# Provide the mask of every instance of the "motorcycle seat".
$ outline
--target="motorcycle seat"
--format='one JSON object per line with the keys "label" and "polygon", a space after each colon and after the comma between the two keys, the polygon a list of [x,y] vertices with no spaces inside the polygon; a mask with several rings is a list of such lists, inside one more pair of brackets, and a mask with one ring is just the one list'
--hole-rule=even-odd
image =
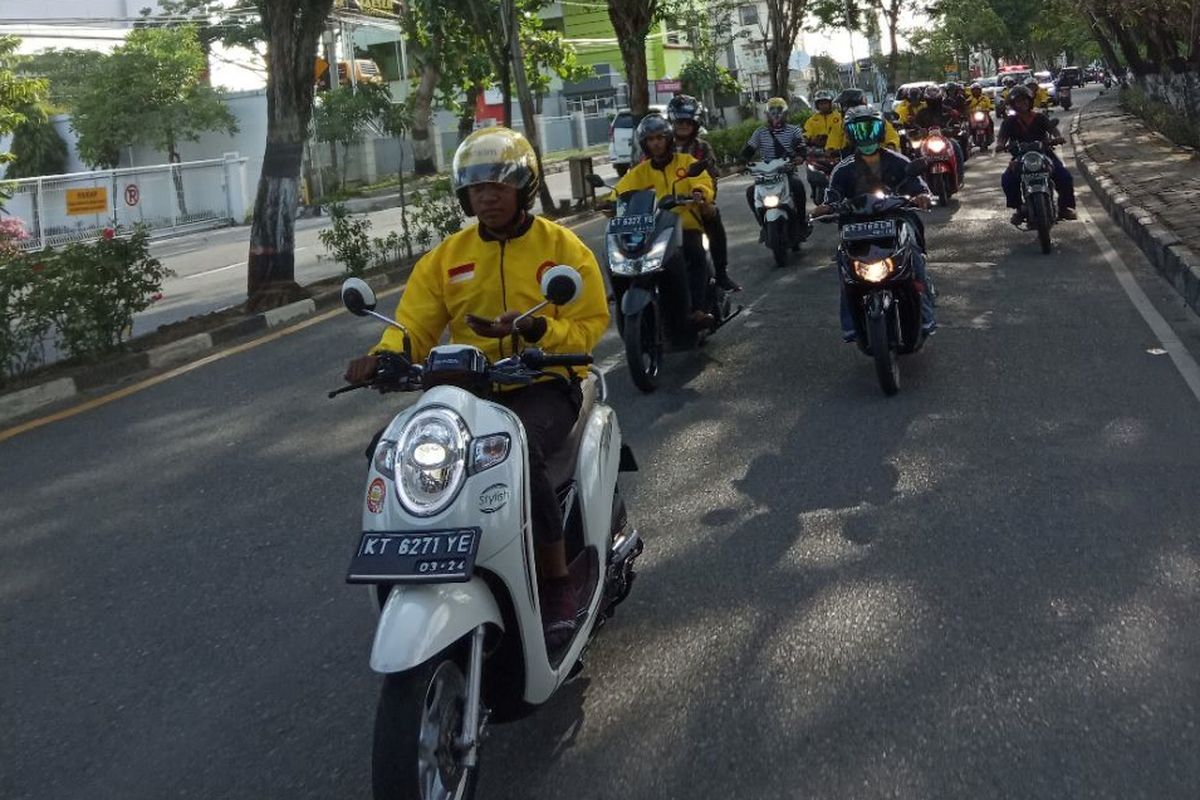
{"label": "motorcycle seat", "polygon": [[573,479],[579,452],[587,424],[598,398],[598,379],[593,375],[589,374],[582,384],[582,401],[579,414],[570,432],[559,448],[549,455],[547,461],[547,471],[553,486],[558,489]]}

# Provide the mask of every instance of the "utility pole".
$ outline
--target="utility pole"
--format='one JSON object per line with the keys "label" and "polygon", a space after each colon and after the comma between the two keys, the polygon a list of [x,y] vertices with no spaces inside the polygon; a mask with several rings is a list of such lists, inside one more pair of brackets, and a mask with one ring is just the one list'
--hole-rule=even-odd
{"label": "utility pole", "polygon": [[[540,141],[535,117],[533,100],[527,83],[524,60],[519,38],[519,22],[516,9],[515,0],[502,0],[502,20],[509,43],[514,83],[517,91],[521,110],[525,136],[533,147],[537,158],[539,174],[543,173]],[[539,195],[544,213],[552,213],[555,209],[553,199],[546,183],[543,179],[539,186]]]}

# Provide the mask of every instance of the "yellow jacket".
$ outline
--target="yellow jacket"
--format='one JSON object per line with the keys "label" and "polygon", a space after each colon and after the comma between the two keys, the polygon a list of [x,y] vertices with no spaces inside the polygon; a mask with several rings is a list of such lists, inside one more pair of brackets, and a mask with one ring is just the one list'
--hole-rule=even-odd
{"label": "yellow jacket", "polygon": [[840,131],[843,124],[842,114],[837,110],[832,110],[829,114],[813,113],[806,121],[803,129],[805,137],[810,143],[818,137],[829,137],[833,135],[835,130]]}
{"label": "yellow jacket", "polygon": [[[835,131],[831,132],[825,148],[839,151],[845,149],[849,144],[845,135],[844,126],[839,126]],[[900,141],[898,133],[890,121],[885,120],[885,128],[883,146],[896,152],[900,152]]]}
{"label": "yellow jacket", "polygon": [[[615,193],[619,195],[627,191],[654,189],[658,199],[670,195],[674,183],[676,195],[689,196],[695,190],[699,189],[709,203],[713,200],[715,189],[711,176],[706,172],[695,178],[686,177],[687,168],[697,160],[688,154],[676,153],[668,164],[661,169],[656,169],[648,158],[628,171],[615,186]],[[681,206],[671,209],[681,217],[684,230],[703,231],[703,226],[693,206]]]}
{"label": "yellow jacket", "polygon": [[[549,266],[564,264],[579,270],[583,283],[581,295],[572,303],[563,307],[548,306],[537,314],[547,321],[546,331],[533,345],[549,353],[590,353],[610,322],[605,284],[594,255],[571,230],[539,217],[532,217],[526,233],[503,242],[489,238],[477,224],[453,234],[419,260],[414,267],[394,317],[411,332],[414,364],[423,361],[449,325],[451,343],[477,346],[493,361],[513,354],[511,337],[500,339],[478,337],[464,321],[468,313],[489,319],[509,310],[527,311],[543,300],[539,278]],[[372,351],[403,352],[403,334],[390,326]]]}
{"label": "yellow jacket", "polygon": [[903,125],[908,125],[915,119],[916,115],[924,105],[922,101],[915,105],[911,104],[908,100],[904,100],[895,105],[894,110],[898,117],[899,122]]}
{"label": "yellow jacket", "polygon": [[968,93],[967,97],[968,107],[971,111],[981,110],[990,112],[994,110],[994,105],[988,94],[981,94],[978,98]]}

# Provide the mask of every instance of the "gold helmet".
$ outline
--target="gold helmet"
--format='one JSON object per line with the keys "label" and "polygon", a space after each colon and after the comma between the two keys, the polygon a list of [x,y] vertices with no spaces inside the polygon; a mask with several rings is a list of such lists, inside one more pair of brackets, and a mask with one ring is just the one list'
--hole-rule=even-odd
{"label": "gold helmet", "polygon": [[772,97],[767,101],[766,108],[766,113],[769,119],[778,120],[783,120],[788,111],[788,105],[785,99],[781,97]]}
{"label": "gold helmet", "polygon": [[466,215],[473,216],[467,191],[470,186],[488,183],[497,183],[517,188],[519,205],[527,210],[532,207],[540,184],[540,176],[536,154],[529,142],[519,133],[505,127],[490,127],[478,130],[466,137],[455,152],[452,165],[452,185]]}

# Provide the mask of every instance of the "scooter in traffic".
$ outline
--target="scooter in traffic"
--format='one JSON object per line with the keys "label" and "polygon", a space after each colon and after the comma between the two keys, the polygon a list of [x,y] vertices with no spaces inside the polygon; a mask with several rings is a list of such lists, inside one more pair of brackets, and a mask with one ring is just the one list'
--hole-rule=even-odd
{"label": "scooter in traffic", "polygon": [[990,116],[985,110],[972,110],[970,114],[970,127],[971,145],[982,150],[990,148],[992,141],[990,132],[992,127]]}
{"label": "scooter in traffic", "polygon": [[[492,363],[475,346],[435,346],[423,366],[385,354],[371,383],[344,387],[329,394],[370,387],[383,391],[426,391],[414,405],[395,416],[377,439],[366,480],[362,527],[348,571],[347,582],[370,585],[379,613],[369,665],[385,676],[375,717],[372,768],[375,800],[426,800],[473,797],[477,786],[481,743],[487,723],[517,718],[547,702],[580,667],[588,643],[629,592],[643,541],[628,520],[618,485],[618,472],[637,468],[606,398],[603,376],[594,370],[583,384],[583,400],[576,424],[548,467],[562,504],[568,564],[580,590],[576,633],[560,650],[548,651],[541,623],[530,515],[525,433],[516,415],[490,400],[501,387],[526,385],[538,379],[568,379],[547,368],[591,364],[591,356],[517,349],[514,356]],[[580,294],[582,279],[570,266],[547,269],[541,284],[548,305],[567,305]],[[402,326],[375,311],[375,295],[363,280],[351,277],[342,286],[342,302],[355,315],[375,317],[402,330]],[[412,352],[405,331],[405,352]]]}
{"label": "scooter in traffic", "polygon": [[[838,222],[840,227],[837,262],[842,283],[853,319],[859,349],[874,360],[878,379],[885,395],[897,394],[900,384],[898,356],[919,351],[928,337],[922,331],[922,299],[931,288],[918,281],[916,261],[925,258],[918,231],[908,215],[916,208],[908,197],[888,194],[869,194],[834,203],[830,214],[814,218],[818,222]],[[920,167],[915,161],[910,167],[910,174],[920,174]]]}
{"label": "scooter in traffic", "polygon": [[[676,196],[672,186],[672,194],[659,199],[653,189],[629,191],[618,197],[614,215],[608,224],[606,234],[606,263],[610,280],[619,302],[617,319],[632,380],[643,393],[656,390],[667,340],[679,349],[689,349],[699,345],[740,312],[741,308],[733,309],[728,293],[716,283],[711,259],[706,244],[706,295],[699,307],[707,311],[715,321],[712,327],[698,330],[682,321],[685,309],[670,307],[676,313],[668,313],[667,306],[680,301],[678,287],[672,292],[672,275],[686,281],[687,266],[684,262],[682,220],[672,209],[694,205],[693,198]],[[610,188],[595,174],[587,176],[593,188]],[[687,177],[696,177],[704,168],[703,162],[696,162],[689,169]]]}
{"label": "scooter in traffic", "polygon": [[1066,85],[1057,87],[1056,96],[1056,100],[1058,104],[1064,111],[1069,110],[1072,106],[1072,88]]}
{"label": "scooter in traffic", "polygon": [[948,204],[949,198],[957,192],[962,182],[958,160],[951,139],[944,135],[940,128],[932,127],[925,131],[920,139],[914,142],[914,146],[918,148],[922,160],[926,165],[925,179],[931,191],[938,199],[939,205],[944,206]]}
{"label": "scooter in traffic", "polygon": [[810,188],[812,202],[816,205],[823,204],[829,181],[829,177],[840,159],[837,152],[817,147],[809,147],[806,159],[806,175]]}
{"label": "scooter in traffic", "polygon": [[771,251],[777,268],[786,266],[789,250],[799,249],[800,244],[807,239],[810,232],[806,220],[801,218],[799,207],[793,195],[789,179],[795,170],[795,164],[787,158],[779,158],[766,161],[749,163],[746,171],[754,178],[754,209],[756,218],[762,230],[764,242]]}

